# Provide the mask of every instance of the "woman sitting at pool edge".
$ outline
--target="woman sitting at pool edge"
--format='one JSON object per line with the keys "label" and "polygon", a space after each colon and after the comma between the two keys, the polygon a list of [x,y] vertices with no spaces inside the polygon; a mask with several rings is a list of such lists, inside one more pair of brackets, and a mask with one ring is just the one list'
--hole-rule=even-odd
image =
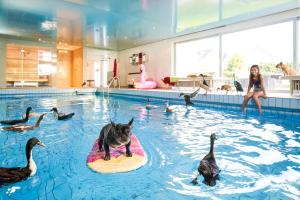
{"label": "woman sitting at pool edge", "polygon": [[[267,98],[266,93],[264,86],[262,75],[260,74],[258,65],[252,65],[250,69],[249,83],[247,93],[244,97],[244,100],[242,104],[242,111],[244,111],[247,104],[251,97],[253,97],[254,101],[258,108],[258,112],[260,113],[262,112],[261,105],[260,100],[259,102],[259,97]],[[252,87],[253,87],[253,91],[250,91]]]}

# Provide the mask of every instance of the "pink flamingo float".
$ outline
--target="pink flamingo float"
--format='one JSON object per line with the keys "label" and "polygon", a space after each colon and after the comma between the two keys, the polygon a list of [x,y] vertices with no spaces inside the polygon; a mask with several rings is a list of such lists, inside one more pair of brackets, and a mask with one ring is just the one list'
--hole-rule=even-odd
{"label": "pink flamingo float", "polygon": [[144,64],[140,64],[141,75],[140,78],[140,82],[136,82],[134,87],[138,89],[152,89],[157,87],[157,83],[154,81],[148,78],[147,80],[145,77],[145,68]]}

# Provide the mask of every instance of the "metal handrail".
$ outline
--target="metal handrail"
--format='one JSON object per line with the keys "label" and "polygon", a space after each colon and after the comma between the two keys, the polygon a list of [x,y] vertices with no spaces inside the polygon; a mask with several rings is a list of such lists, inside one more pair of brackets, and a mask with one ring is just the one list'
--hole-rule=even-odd
{"label": "metal handrail", "polygon": [[113,83],[114,89],[115,87],[115,82],[116,80],[120,90],[120,81],[118,77],[116,76],[114,77],[113,77],[108,86],[108,92],[109,94],[109,89]]}

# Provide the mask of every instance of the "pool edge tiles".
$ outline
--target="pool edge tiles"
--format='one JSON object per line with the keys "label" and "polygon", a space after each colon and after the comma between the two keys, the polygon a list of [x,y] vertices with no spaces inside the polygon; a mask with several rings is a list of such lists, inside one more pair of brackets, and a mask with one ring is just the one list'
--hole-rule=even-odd
{"label": "pool edge tiles", "polygon": [[83,94],[95,94],[97,90],[96,88],[35,88],[26,88],[22,89],[0,89],[0,98],[4,98],[17,96],[36,95],[51,95],[55,94],[60,95],[69,95],[75,93],[75,91],[76,91]]}
{"label": "pool edge tiles", "polygon": [[[180,100],[183,98],[179,96],[180,91],[179,91],[145,90],[121,89],[110,89],[109,94],[114,95],[127,97],[142,98],[153,98],[169,100]],[[276,111],[280,113],[285,113],[287,114],[292,113],[300,116],[300,98],[287,98],[269,97],[266,99],[260,98],[262,105],[263,109],[270,111]],[[210,105],[214,107],[215,106],[240,107],[243,101],[243,96],[239,95],[225,94],[209,94],[205,95],[199,94],[194,98],[194,102],[202,103]],[[256,109],[256,108],[252,99],[247,107],[248,108]],[[99,91],[96,93],[103,93],[108,95],[108,91]]]}

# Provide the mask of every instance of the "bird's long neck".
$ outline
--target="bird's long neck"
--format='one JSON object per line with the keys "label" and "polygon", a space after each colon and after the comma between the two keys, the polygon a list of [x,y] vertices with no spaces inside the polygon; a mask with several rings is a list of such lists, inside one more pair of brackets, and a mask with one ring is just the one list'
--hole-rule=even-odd
{"label": "bird's long neck", "polygon": [[37,121],[35,125],[35,127],[39,127],[41,120],[42,122],[43,117],[40,117]]}
{"label": "bird's long neck", "polygon": [[54,110],[53,115],[57,120],[59,115],[58,113],[59,112],[55,111]]}
{"label": "bird's long neck", "polygon": [[210,143],[211,141],[210,152],[208,153],[213,154],[214,144],[214,139],[212,137],[211,139]]}
{"label": "bird's long neck", "polygon": [[27,145],[26,148],[27,165],[27,167],[30,171],[30,176],[36,175],[35,174],[37,170],[37,167],[32,157],[32,148],[29,147],[29,145]]}
{"label": "bird's long neck", "polygon": [[28,121],[29,117],[29,112],[31,111],[27,110],[26,111],[26,115],[24,119],[24,120]]}

